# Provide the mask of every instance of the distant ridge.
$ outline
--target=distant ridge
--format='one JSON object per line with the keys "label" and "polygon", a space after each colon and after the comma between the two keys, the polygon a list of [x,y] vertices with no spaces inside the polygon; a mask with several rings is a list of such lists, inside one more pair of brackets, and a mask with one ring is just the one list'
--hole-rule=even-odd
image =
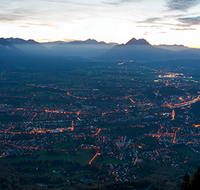
{"label": "distant ridge", "polygon": [[98,42],[97,40],[93,39],[88,39],[84,41],[77,40],[68,42],[61,41],[53,42],[40,43],[33,40],[26,40],[19,38],[9,38],[5,39],[0,37],[0,55],[3,56],[27,55],[28,56],[52,56],[73,57],[77,57],[90,58],[98,60],[110,61],[124,61],[128,60],[139,61],[154,61],[158,60],[181,59],[200,59],[200,49],[191,48],[180,45],[152,45],[144,39],[137,39],[133,38],[124,44],[108,43],[102,41]]}
{"label": "distant ridge", "polygon": [[18,56],[25,55],[25,53],[21,51],[17,48],[11,43],[6,39],[2,38],[0,38],[0,55],[5,56]]}
{"label": "distant ridge", "polygon": [[141,39],[137,40],[134,38],[132,38],[132,39],[128,41],[125,45],[150,45],[149,42],[148,43],[145,39]]}
{"label": "distant ridge", "polygon": [[84,41],[81,41],[79,40],[67,42],[67,44],[71,44],[82,45],[117,45],[117,43],[107,43],[103,41],[98,42],[98,41],[94,39],[90,39],[90,38]]}
{"label": "distant ridge", "polygon": [[4,39],[5,38],[0,38],[0,45],[3,46],[8,46],[6,45],[10,46],[11,45],[8,40]]}
{"label": "distant ridge", "polygon": [[49,55],[52,53],[47,49],[42,45],[42,44],[31,39],[27,40],[26,40],[19,38],[7,38],[6,40],[22,51],[28,54],[29,55]]}
{"label": "distant ridge", "polygon": [[90,45],[103,44],[105,45],[107,43],[103,42],[99,42],[93,39],[88,39],[84,41],[74,41],[68,42],[68,44],[72,44],[83,45],[88,44],[86,45],[92,44]]}
{"label": "distant ridge", "polygon": [[27,40],[26,40],[19,38],[7,38],[6,40],[11,43],[14,44],[41,44],[31,39]]}
{"label": "distant ridge", "polygon": [[62,56],[81,56],[87,58],[94,58],[102,55],[116,45],[117,44],[111,43],[108,44],[104,42],[99,42],[93,39],[88,39],[84,41],[74,41],[63,43],[54,43],[55,45],[50,48],[51,51],[55,53],[55,55]]}
{"label": "distant ridge", "polygon": [[176,46],[175,48],[170,46],[168,48],[164,48],[159,46],[153,46],[148,42],[144,39],[141,39],[137,40],[134,37],[125,44],[115,46],[104,54],[98,59],[104,60],[127,61],[125,60],[144,61],[156,61],[160,60],[179,59],[193,59],[200,58],[200,50],[196,50],[184,48],[184,46],[178,47],[181,50],[175,51]]}
{"label": "distant ridge", "polygon": [[173,45],[159,44],[161,45],[157,45],[153,46],[155,47],[168,50],[175,51],[180,51],[190,49],[188,47],[181,45],[176,45],[178,44]]}

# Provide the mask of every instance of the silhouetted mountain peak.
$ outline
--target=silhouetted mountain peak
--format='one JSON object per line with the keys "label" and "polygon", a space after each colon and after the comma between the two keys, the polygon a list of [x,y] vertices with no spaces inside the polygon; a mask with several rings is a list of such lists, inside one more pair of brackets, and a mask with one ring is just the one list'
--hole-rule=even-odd
{"label": "silhouetted mountain peak", "polygon": [[88,44],[97,44],[98,42],[96,40],[92,39],[88,38],[90,39],[88,39],[85,41],[84,42]]}
{"label": "silhouetted mountain peak", "polygon": [[6,39],[2,38],[0,38],[0,45],[7,46],[5,45],[10,45],[10,44]]}
{"label": "silhouetted mountain peak", "polygon": [[104,42],[99,42],[94,39],[88,39],[84,41],[73,41],[68,43],[68,44],[81,45],[106,45],[106,43]]}
{"label": "silhouetted mountain peak", "polygon": [[31,39],[30,38],[27,42],[30,44],[39,44],[39,43]]}
{"label": "silhouetted mountain peak", "polygon": [[17,44],[39,44],[39,43],[31,39],[27,40],[26,40],[19,38],[7,38],[7,42],[8,41],[11,43],[16,45]]}
{"label": "silhouetted mountain peak", "polygon": [[151,45],[144,39],[140,39],[138,40],[134,38],[132,38],[132,39],[128,41],[125,45]]}
{"label": "silhouetted mountain peak", "polygon": [[6,56],[10,55],[8,56],[19,55],[25,55],[24,52],[23,52],[17,48],[11,43],[6,39],[2,38],[0,38],[0,55]]}

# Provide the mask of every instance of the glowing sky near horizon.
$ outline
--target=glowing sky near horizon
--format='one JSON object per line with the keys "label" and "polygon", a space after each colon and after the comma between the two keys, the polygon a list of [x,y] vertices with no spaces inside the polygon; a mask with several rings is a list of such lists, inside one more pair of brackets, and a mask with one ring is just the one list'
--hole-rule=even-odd
{"label": "glowing sky near horizon", "polygon": [[40,41],[71,40],[69,39],[85,40],[89,38],[107,42],[125,43],[133,37],[138,39],[145,38],[150,44],[181,44],[192,47],[200,47],[200,39],[199,35],[200,27],[200,0],[0,0],[1,4],[0,13],[0,37],[8,38],[10,37],[28,39],[32,39]]}

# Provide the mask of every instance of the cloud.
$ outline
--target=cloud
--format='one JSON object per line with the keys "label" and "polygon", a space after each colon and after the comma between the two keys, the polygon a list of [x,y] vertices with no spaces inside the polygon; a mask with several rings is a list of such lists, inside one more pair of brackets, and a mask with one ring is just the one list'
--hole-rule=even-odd
{"label": "cloud", "polygon": [[0,11],[0,22],[9,22],[22,21],[26,20],[29,22],[39,23],[42,22],[63,22],[73,24],[82,20],[90,19],[95,17],[99,15],[99,10],[101,10],[106,6],[101,3],[101,0],[92,1],[88,0],[36,0],[32,1],[22,0],[2,0],[6,2],[3,3],[3,7]]}
{"label": "cloud", "polygon": [[200,2],[200,0],[167,0],[167,6],[169,9],[170,10],[186,11],[192,7],[193,7],[199,4]]}
{"label": "cloud", "polygon": [[53,24],[45,23],[38,23],[40,24],[32,23],[27,23],[28,26],[37,26],[46,27],[57,28],[57,26]]}
{"label": "cloud", "polygon": [[200,25],[200,16],[196,16],[198,17],[191,17],[179,18],[178,21],[182,23],[186,26],[188,27],[196,25]]}
{"label": "cloud", "polygon": [[153,33],[151,32],[144,32],[143,35],[148,35],[149,33]]}
{"label": "cloud", "polygon": [[106,1],[102,1],[102,3],[107,4],[113,5],[117,5],[128,2],[132,3],[133,2],[140,2],[143,0],[104,0]]}
{"label": "cloud", "polygon": [[31,26],[19,25],[19,27],[24,28],[29,28]]}
{"label": "cloud", "polygon": [[33,8],[29,7],[25,7],[24,5],[24,7],[20,5],[16,6],[18,7],[9,6],[3,10],[0,11],[0,21],[3,22],[8,22],[24,20],[28,19],[35,18],[38,12],[36,8],[32,7]]}
{"label": "cloud", "polygon": [[9,22],[15,21],[24,20],[28,17],[25,17],[28,15],[23,14],[19,14],[12,12],[14,13],[8,13],[0,14],[0,21],[4,22],[8,22],[11,21]]}
{"label": "cloud", "polygon": [[170,30],[182,31],[195,30],[197,29],[193,28],[171,28]]}
{"label": "cloud", "polygon": [[143,21],[136,22],[139,23],[144,23],[151,24],[157,22],[155,21],[160,21],[163,19],[156,17],[151,17],[153,18],[149,18]]}
{"label": "cloud", "polygon": [[[157,17],[152,17],[145,19],[147,20],[142,21],[138,21],[137,23],[144,24],[149,24],[148,28],[149,27],[160,28],[166,26],[183,27],[183,30],[189,30],[190,27],[200,25],[200,16],[190,17],[188,16],[190,15],[177,15],[175,16],[165,16],[161,18]],[[175,23],[167,22],[167,18],[173,18],[177,21],[180,23]],[[137,26],[140,27],[148,27],[146,26]],[[192,28],[191,30],[193,30]]]}
{"label": "cloud", "polygon": [[142,28],[150,28],[161,29],[165,26],[161,25],[155,25],[143,26],[139,25],[141,26],[137,26],[135,27]]}
{"label": "cloud", "polygon": [[136,23],[145,24],[149,24],[149,26],[143,26],[141,25],[136,27],[147,27],[151,28],[160,29],[164,27],[164,25],[168,25],[168,23],[165,23],[161,22],[165,20],[163,18],[155,17],[150,17],[152,18],[147,18],[147,19],[143,21],[139,21]]}

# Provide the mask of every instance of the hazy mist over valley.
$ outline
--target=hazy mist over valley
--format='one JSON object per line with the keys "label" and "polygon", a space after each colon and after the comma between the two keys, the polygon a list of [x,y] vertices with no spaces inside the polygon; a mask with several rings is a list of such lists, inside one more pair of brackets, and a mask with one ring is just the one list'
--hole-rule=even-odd
{"label": "hazy mist over valley", "polygon": [[130,60],[132,59],[140,61],[148,61],[176,59],[195,59],[200,58],[200,49],[189,48],[182,45],[161,45],[153,46],[144,39],[137,40],[134,38],[124,44],[111,43],[99,42],[95,40],[89,39],[85,41],[81,41],[63,42],[64,41],[53,42],[39,43],[33,40],[25,40],[17,38],[10,38],[6,39],[2,38],[0,41],[0,44],[3,52],[10,53],[10,56],[16,55],[20,55],[20,50],[22,56],[24,52],[27,56],[29,55],[46,56],[60,56],[64,57],[71,56],[78,56],[86,58],[93,58],[99,60]]}

